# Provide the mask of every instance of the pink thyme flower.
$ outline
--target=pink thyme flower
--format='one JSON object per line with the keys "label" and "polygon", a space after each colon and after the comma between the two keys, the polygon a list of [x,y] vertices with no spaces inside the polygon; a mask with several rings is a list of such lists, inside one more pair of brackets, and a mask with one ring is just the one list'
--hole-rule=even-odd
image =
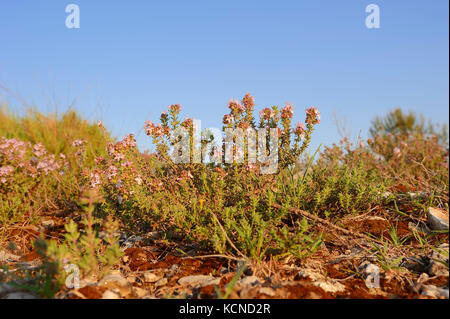
{"label": "pink thyme flower", "polygon": [[250,123],[246,121],[243,121],[239,123],[239,128],[243,129],[244,130],[248,129],[250,127]]}
{"label": "pink thyme flower", "polygon": [[112,165],[110,166],[109,166],[106,172],[106,177],[109,181],[116,176],[117,176],[117,174],[118,170],[116,166]]}
{"label": "pink thyme flower", "polygon": [[130,167],[134,164],[130,161],[127,161],[123,163],[120,165],[123,167]]}
{"label": "pink thyme flower", "polygon": [[275,112],[270,108],[263,108],[259,113],[261,118],[267,120],[273,118],[275,116]]}
{"label": "pink thyme flower", "polygon": [[97,173],[91,173],[90,176],[90,187],[93,189],[97,188],[100,184],[101,186],[101,179],[99,174]]}
{"label": "pink thyme flower", "polygon": [[149,121],[146,121],[144,127],[145,131],[148,136],[153,135],[154,130],[155,126],[153,122]]}
{"label": "pink thyme flower", "polygon": [[313,107],[306,109],[306,123],[313,124],[319,124],[320,122],[321,117],[320,113],[317,108],[318,107]]}
{"label": "pink thyme flower", "polygon": [[223,120],[223,124],[228,125],[226,124],[231,124],[233,122],[234,118],[235,117],[231,114],[226,114],[225,116],[224,114]]}
{"label": "pink thyme flower", "polygon": [[0,177],[5,177],[12,173],[14,170],[15,169],[11,166],[4,166],[0,167]]}
{"label": "pink thyme flower", "polygon": [[248,93],[243,97],[242,103],[247,111],[252,111],[254,107],[255,103],[254,101],[254,97]]}
{"label": "pink thyme flower", "polygon": [[134,137],[134,134],[129,134],[125,136],[122,141],[122,145],[126,148],[132,148],[136,146],[136,141]]}
{"label": "pink thyme flower", "polygon": [[284,119],[290,119],[292,118],[294,113],[292,105],[288,102],[287,102],[285,107],[282,109],[281,116]]}
{"label": "pink thyme flower", "polygon": [[306,134],[305,127],[304,123],[299,123],[298,121],[296,128],[294,129],[294,133],[298,136],[303,139],[305,138],[305,132]]}
{"label": "pink thyme flower", "polygon": [[187,128],[191,128],[193,125],[193,119],[186,117],[184,121],[180,124],[184,127]]}
{"label": "pink thyme flower", "polygon": [[174,113],[179,113],[181,110],[181,105],[179,104],[175,104],[170,106],[169,105],[169,110],[173,112]]}
{"label": "pink thyme flower", "polygon": [[241,104],[235,99],[231,99],[229,103],[228,102],[228,107],[229,107],[233,115],[237,115],[241,114],[244,110],[244,106]]}
{"label": "pink thyme flower", "polygon": [[33,154],[38,157],[40,157],[46,154],[47,153],[45,147],[40,143],[33,145]]}

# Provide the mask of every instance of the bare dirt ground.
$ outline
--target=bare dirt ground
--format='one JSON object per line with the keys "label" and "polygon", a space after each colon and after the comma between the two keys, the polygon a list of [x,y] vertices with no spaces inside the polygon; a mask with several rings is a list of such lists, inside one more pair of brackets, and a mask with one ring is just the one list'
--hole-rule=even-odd
{"label": "bare dirt ground", "polygon": [[[389,239],[389,225],[395,221],[398,237],[407,239],[401,246],[387,245],[385,267],[379,254],[374,251],[373,244],[364,239],[343,235],[319,225],[326,235],[321,247],[311,256],[300,261],[287,260],[279,261],[272,260],[261,262],[249,261],[241,275],[237,274],[244,261],[232,256],[214,255],[210,252],[202,250],[198,244],[186,242],[174,234],[170,241],[162,238],[160,232],[150,232],[142,236],[122,236],[122,249],[124,253],[118,266],[100,281],[95,278],[83,279],[79,288],[63,288],[57,293],[56,298],[83,299],[112,298],[116,299],[145,298],[185,298],[194,299],[217,298],[224,295],[228,298],[263,299],[271,298],[282,299],[327,299],[331,298],[386,299],[398,298],[421,299],[448,298],[448,268],[436,262],[432,251],[421,248],[411,232],[413,225],[426,224],[417,219],[415,224],[408,218],[389,218],[381,215],[368,214],[339,221],[339,226],[352,231]],[[30,243],[37,237],[62,238],[65,223],[72,217],[61,214],[50,214],[43,217],[42,227],[23,225],[12,230],[9,237],[10,243],[14,243],[17,255],[11,254],[6,263],[10,268],[39,266],[40,258]],[[373,264],[379,268],[379,285],[374,287],[367,286],[367,266]],[[447,243],[448,252],[448,233],[431,236],[427,244],[434,246]],[[395,267],[389,267],[389,259],[398,261]],[[4,290],[2,298],[12,291]]]}

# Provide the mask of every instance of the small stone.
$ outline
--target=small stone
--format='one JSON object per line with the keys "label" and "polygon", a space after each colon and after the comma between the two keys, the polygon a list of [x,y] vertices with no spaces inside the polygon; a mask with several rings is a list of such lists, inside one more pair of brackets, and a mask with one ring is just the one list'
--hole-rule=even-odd
{"label": "small stone", "polygon": [[117,293],[110,290],[107,290],[103,293],[102,298],[103,299],[120,299],[120,295]]}
{"label": "small stone", "polygon": [[115,289],[119,290],[121,295],[125,297],[131,293],[131,285],[129,281],[118,274],[111,274],[106,276],[99,282],[99,286],[105,287],[111,290]]}
{"label": "small stone", "polygon": [[449,230],[449,214],[447,211],[437,208],[430,207],[427,212],[427,219],[431,229],[434,230]]}
{"label": "small stone", "polygon": [[129,260],[129,256],[126,255],[122,257],[122,259],[123,263],[127,263]]}
{"label": "small stone", "polygon": [[43,222],[41,223],[44,228],[50,228],[55,226],[55,221],[50,219],[48,220],[41,221]]}
{"label": "small stone", "polygon": [[259,293],[262,294],[264,294],[272,297],[275,296],[275,291],[271,288],[267,287],[263,287],[259,289]]}
{"label": "small stone", "polygon": [[220,278],[211,276],[203,275],[192,275],[194,276],[189,276],[183,277],[178,280],[179,285],[185,285],[198,286],[202,287],[210,285],[218,285],[220,282]]}
{"label": "small stone", "polygon": [[0,286],[0,295],[6,293],[11,292],[15,290],[16,290],[16,288],[6,283],[1,283]]}
{"label": "small stone", "polygon": [[241,285],[246,286],[248,285],[253,286],[258,285],[260,283],[260,279],[258,277],[254,276],[249,276],[242,278],[239,282]]}
{"label": "small stone", "polygon": [[144,289],[137,287],[133,287],[133,295],[137,298],[142,298],[148,294],[148,291]]}
{"label": "small stone", "polygon": [[166,277],[171,277],[179,270],[179,266],[177,264],[173,264],[168,270],[166,275],[168,276]]}
{"label": "small stone", "polygon": [[7,294],[5,298],[6,299],[39,299],[38,297],[30,293],[26,292],[12,292],[8,294]]}
{"label": "small stone", "polygon": [[449,299],[449,289],[445,289],[437,287],[433,285],[423,285],[422,288],[421,294],[425,296],[427,296],[440,299]]}
{"label": "small stone", "polygon": [[158,287],[166,285],[168,282],[167,278],[163,278],[159,279],[155,284],[155,287]]}
{"label": "small stone", "polygon": [[144,281],[148,283],[152,283],[156,282],[161,279],[161,277],[157,275],[150,271],[147,271],[143,273],[144,277]]}

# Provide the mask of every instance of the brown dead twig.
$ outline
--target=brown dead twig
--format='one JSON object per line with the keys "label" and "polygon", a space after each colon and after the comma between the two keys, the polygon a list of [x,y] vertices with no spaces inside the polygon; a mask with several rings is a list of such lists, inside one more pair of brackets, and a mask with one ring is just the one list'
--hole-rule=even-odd
{"label": "brown dead twig", "polygon": [[[309,219],[313,220],[331,228],[344,234],[355,237],[363,238],[370,241],[375,242],[379,244],[384,244],[384,242],[378,240],[361,233],[348,230],[333,224],[321,218],[302,210],[290,207],[286,209],[290,212],[299,215],[301,215]],[[276,204],[272,204],[272,208],[273,207],[277,209],[283,209],[282,205]]]}

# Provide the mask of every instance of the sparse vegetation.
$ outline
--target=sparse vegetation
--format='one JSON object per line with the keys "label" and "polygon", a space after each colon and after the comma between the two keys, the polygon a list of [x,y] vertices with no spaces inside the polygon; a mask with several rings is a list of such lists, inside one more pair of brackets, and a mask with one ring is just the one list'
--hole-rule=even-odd
{"label": "sparse vegetation", "polygon": [[[155,154],[141,153],[132,134],[116,142],[101,123],[94,124],[82,119],[73,111],[58,115],[45,115],[33,110],[22,116],[13,115],[5,108],[0,108],[0,249],[27,255],[33,248],[43,262],[30,270],[21,270],[5,278],[44,297],[53,297],[62,289],[66,274],[63,267],[68,263],[77,265],[81,270],[81,276],[101,278],[121,263],[120,234],[144,236],[150,232],[157,232],[168,246],[177,243],[195,243],[201,251],[230,260],[244,259],[256,271],[270,265],[299,264],[323,250],[343,234],[323,227],[328,223],[337,225],[349,220],[370,216],[386,221],[385,226],[355,229],[356,222],[344,228],[363,234],[370,234],[375,241],[365,243],[379,267],[389,272],[398,270],[406,253],[436,249],[433,238],[413,230],[405,231],[405,223],[422,221],[427,208],[431,206],[448,210],[449,179],[448,162],[448,137],[445,130],[438,134],[431,123],[428,127],[412,113],[406,114],[397,108],[384,118],[376,118],[370,131],[372,137],[355,145],[345,139],[308,158],[304,154],[312,138],[315,125],[320,124],[320,114],[316,108],[307,108],[305,122],[292,127],[293,105],[261,109],[259,121],[254,117],[255,104],[252,96],[247,94],[241,102],[232,100],[229,104],[230,113],[223,117],[223,129],[272,128],[276,130],[280,164],[274,174],[261,174],[262,164],[252,162],[247,146],[252,142],[248,136],[243,139],[243,162],[225,160],[225,148],[207,132],[202,132],[204,140],[199,143],[214,142],[217,147],[202,153],[201,158],[214,157],[224,163],[193,163],[195,146],[194,123],[192,119],[180,120],[181,105],[173,105],[161,115],[161,124],[146,122],[145,129],[156,145]],[[182,126],[189,131],[190,163],[176,164],[168,152],[178,140],[170,134]],[[16,242],[28,224],[42,228],[44,217],[59,215],[65,217],[65,224],[56,231],[52,227],[24,239],[20,248],[11,249],[11,242]],[[228,298],[245,268],[241,267],[224,293],[216,286],[216,297]],[[292,213],[291,207],[306,212],[318,218],[314,219]],[[261,151],[270,151],[274,147],[268,139]],[[436,236],[448,241],[448,231]],[[234,140],[233,148],[235,156],[240,150]]]}

